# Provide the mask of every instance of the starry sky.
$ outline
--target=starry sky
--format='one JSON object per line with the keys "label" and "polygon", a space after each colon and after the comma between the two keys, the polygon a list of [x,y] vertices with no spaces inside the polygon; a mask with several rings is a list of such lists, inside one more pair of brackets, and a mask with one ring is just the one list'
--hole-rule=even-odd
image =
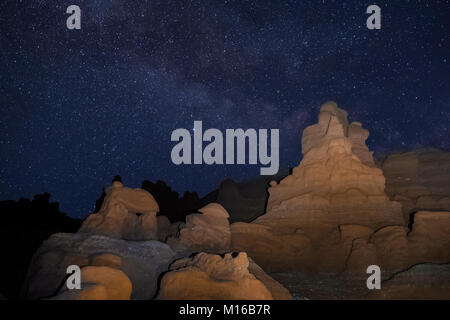
{"label": "starry sky", "polygon": [[[169,155],[174,144],[169,138],[175,128],[192,128],[194,120],[202,120],[204,128],[255,128],[280,129],[280,168],[296,166],[301,159],[301,135],[304,128],[316,122],[320,104],[332,99],[349,112],[350,121],[359,121],[370,130],[369,148],[378,154],[421,147],[436,147],[449,151],[450,95],[450,1],[363,1],[264,1],[117,0],[61,1],[6,0],[0,2],[0,199],[17,199],[48,191],[64,212],[75,217],[84,217],[91,212],[102,189],[118,173],[127,186],[138,187],[143,180],[163,180],[178,192],[197,191],[201,197],[216,188],[224,178],[245,179],[259,175],[259,165],[173,165]],[[381,7],[382,30],[368,30],[366,8],[372,3]],[[68,30],[66,8],[74,3],[82,9],[81,30]]]}

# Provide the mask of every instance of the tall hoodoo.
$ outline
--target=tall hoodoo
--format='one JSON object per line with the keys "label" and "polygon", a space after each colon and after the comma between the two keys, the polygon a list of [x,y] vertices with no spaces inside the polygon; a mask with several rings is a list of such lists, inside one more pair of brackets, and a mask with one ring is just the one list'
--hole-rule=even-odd
{"label": "tall hoodoo", "polygon": [[332,225],[349,224],[360,224],[370,227],[377,228],[388,225],[404,224],[400,204],[389,200],[384,193],[385,185],[385,179],[381,170],[375,167],[372,155],[365,143],[369,134],[368,130],[362,128],[361,123],[355,122],[349,124],[347,118],[347,112],[341,109],[333,102],[328,102],[322,105],[318,119],[318,123],[308,127],[304,130],[302,138],[302,146],[303,158],[299,166],[295,167],[292,174],[284,179],[280,183],[272,182],[269,191],[270,195],[267,206],[267,213],[255,221],[264,224],[273,218],[281,218],[298,219],[300,224],[308,223],[316,221]]}

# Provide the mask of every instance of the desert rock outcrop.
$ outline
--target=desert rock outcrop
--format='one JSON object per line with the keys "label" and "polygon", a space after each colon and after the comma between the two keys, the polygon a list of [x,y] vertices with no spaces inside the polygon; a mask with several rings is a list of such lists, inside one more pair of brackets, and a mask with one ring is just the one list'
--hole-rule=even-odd
{"label": "desert rock outcrop", "polygon": [[81,269],[81,277],[82,281],[81,286],[82,289],[75,289],[69,290],[65,288],[63,291],[51,300],[130,300],[132,289],[132,283],[125,273],[119,269],[113,267],[103,266],[86,266]]}
{"label": "desert rock outcrop", "polygon": [[201,214],[191,214],[186,217],[186,224],[180,229],[178,238],[172,237],[168,239],[168,243],[172,248],[191,250],[189,251],[196,252],[201,251],[213,253],[220,253],[229,251],[231,243],[230,225],[228,220],[229,216],[226,210],[219,203],[211,203],[200,209]]}
{"label": "desert rock outcrop", "polygon": [[374,233],[367,239],[359,238],[353,242],[353,247],[347,262],[347,270],[362,278],[366,276],[364,270],[368,266],[374,264],[380,266],[383,280],[390,277],[396,273],[405,270],[418,263],[446,263],[450,261],[450,212],[434,212],[420,211],[415,214],[413,219],[412,230],[402,226],[390,226],[382,228]]}
{"label": "desert rock outcrop", "polygon": [[[361,152],[355,153],[354,146],[359,140],[358,149],[362,148],[359,144],[364,144],[367,130],[362,129],[359,123],[348,125],[346,112],[338,108],[335,103],[329,102],[321,107],[318,124],[307,127],[304,131],[302,141],[303,158],[299,166],[294,168],[292,175],[288,176],[279,183],[273,182],[270,188],[266,214],[257,219],[256,223],[267,224],[278,218],[289,218],[296,221],[299,227],[316,223],[337,226],[343,224],[356,224],[374,228],[405,223],[402,217],[400,203],[390,201],[384,192],[385,180],[382,170],[365,164],[374,164],[371,154],[368,150],[364,156],[358,156]],[[348,137],[351,132],[352,138]]]}
{"label": "desert rock outcrop", "polygon": [[408,220],[411,213],[422,210],[445,211],[450,211],[450,153],[435,149],[420,149],[411,152],[395,154],[390,155],[381,161],[380,165],[386,178],[386,193],[392,199],[401,203],[404,215]]}
{"label": "desert rock outcrop", "polygon": [[328,102],[321,106],[318,123],[308,127],[303,131],[302,144],[303,159],[293,172],[279,183],[271,182],[266,214],[261,216],[250,224],[236,223],[231,226],[232,234],[232,249],[238,251],[245,251],[259,264],[269,271],[307,270],[316,271],[343,271],[354,240],[361,237],[368,238],[373,231],[386,226],[406,226],[401,210],[401,204],[390,200],[384,192],[385,180],[382,171],[374,166],[372,154],[364,144],[369,132],[358,123],[347,124],[347,112],[337,107],[334,102]]}
{"label": "desert rock outcrop", "polygon": [[[238,185],[229,181],[205,199],[221,201],[233,211],[237,220],[248,221],[230,224],[230,215],[220,203],[212,202],[202,208],[197,195],[182,197],[191,205],[181,208],[183,201],[178,201],[176,213],[172,216],[170,202],[179,197],[162,183],[145,185],[150,189],[160,192],[166,204],[164,215],[156,216],[160,206],[146,190],[125,188],[117,179],[103,194],[99,212],[88,216],[77,234],[53,234],[33,256],[23,290],[23,297],[30,299],[76,299],[87,300],[110,299],[153,299],[157,293],[157,299],[292,299],[291,293],[271,276],[278,278],[298,297],[308,297],[308,289],[298,296],[300,285],[294,283],[297,275],[300,280],[325,278],[335,292],[344,283],[348,297],[367,296],[367,266],[380,265],[382,281],[387,291],[372,294],[374,298],[407,297],[408,281],[417,278],[412,287],[411,297],[446,297],[450,251],[450,218],[449,185],[450,159],[446,153],[434,150],[420,151],[387,157],[377,168],[365,142],[370,133],[358,122],[348,123],[347,112],[328,102],[321,106],[318,123],[304,129],[302,140],[303,159],[293,172],[279,182],[272,181],[268,190],[266,213],[253,220],[260,213],[266,190],[252,190],[252,183]],[[82,290],[65,290],[66,269],[70,265],[79,265],[82,275]],[[178,217],[187,212],[196,212],[186,216],[186,222],[170,223],[169,217]],[[427,283],[427,278],[439,288],[435,291]]]}
{"label": "desert rock outcrop", "polygon": [[[131,281],[132,285],[131,299],[151,299],[155,295],[159,275],[166,270],[171,262],[176,258],[175,254],[168,245],[157,241],[129,241],[105,237],[101,235],[73,234],[65,234],[61,233],[53,235],[47,240],[43,244],[34,255],[29,268],[27,278],[23,290],[23,296],[28,299],[48,298],[56,295],[60,287],[64,285],[67,267],[71,265],[77,265],[82,269],[87,266],[96,267],[100,266],[122,271]],[[105,287],[105,282],[100,283]]]}
{"label": "desert rock outcrop", "polygon": [[[292,299],[287,290],[256,266],[249,267],[250,263],[246,254],[241,252],[235,258],[229,252],[223,257],[216,255],[200,253],[192,258],[185,258],[174,262],[171,266],[171,271],[165,274],[161,281],[160,291],[157,298],[169,300],[203,300],[207,299],[222,300],[263,300],[272,299],[275,297],[282,299]],[[254,269],[260,278],[258,278],[249,271]],[[274,294],[269,290],[273,290]]]}
{"label": "desert rock outcrop", "polygon": [[106,195],[100,210],[98,213],[91,214],[83,223],[79,231],[80,233],[100,234],[115,238],[129,240],[149,240],[158,238],[156,213],[159,211],[158,205],[151,194],[144,190],[140,189],[134,189],[123,187],[122,183],[118,181],[114,181],[111,187],[106,190]]}

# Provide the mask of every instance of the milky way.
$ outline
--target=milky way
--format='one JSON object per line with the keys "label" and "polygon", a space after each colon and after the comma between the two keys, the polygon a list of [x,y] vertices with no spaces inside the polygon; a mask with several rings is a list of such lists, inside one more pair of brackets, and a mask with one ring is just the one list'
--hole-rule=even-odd
{"label": "milky way", "polygon": [[[356,1],[122,1],[2,1],[0,5],[0,151],[0,199],[16,199],[47,191],[61,204],[61,209],[73,216],[83,217],[90,213],[102,189],[115,174],[120,174],[127,186],[139,187],[141,181],[162,179],[180,193],[190,189],[203,195],[217,187],[222,179],[229,177],[239,180],[258,175],[259,166],[240,165],[218,166],[176,166],[170,161],[171,133],[175,128],[192,128],[194,120],[201,120],[207,128],[280,128],[280,166],[285,168],[297,165],[301,158],[301,132],[316,121],[320,104],[332,99],[349,112],[350,120],[362,122],[370,131],[369,146],[376,154],[422,147],[450,148],[449,130],[450,116],[450,42],[450,1],[376,1],[382,11],[382,30],[368,30],[366,9],[372,2]],[[67,30],[65,9],[72,4],[78,4],[82,11],[82,30]]]}

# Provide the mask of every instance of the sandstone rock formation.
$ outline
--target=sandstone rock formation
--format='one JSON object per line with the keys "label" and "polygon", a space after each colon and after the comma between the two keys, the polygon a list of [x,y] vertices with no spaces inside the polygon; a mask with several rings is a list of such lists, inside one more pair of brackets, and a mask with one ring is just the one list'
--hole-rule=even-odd
{"label": "sandstone rock formation", "polygon": [[366,277],[365,272],[366,267],[373,264],[380,266],[382,273],[382,278],[385,279],[400,271],[405,270],[416,264],[425,262],[430,263],[445,263],[450,261],[450,212],[432,212],[420,211],[414,215],[414,221],[411,232],[408,228],[400,226],[390,226],[382,228],[373,233],[369,238],[360,238],[354,241],[352,250],[349,255],[347,262],[347,271],[352,272],[355,276]]}
{"label": "sandstone rock formation", "polygon": [[230,226],[228,219],[229,216],[227,212],[220,204],[215,203],[211,203],[198,210],[203,214],[191,214],[186,217],[186,223],[180,230],[178,238],[172,237],[168,239],[168,243],[171,247],[179,249],[185,249],[194,252],[203,251],[213,253],[220,253],[229,251],[231,242]]}
{"label": "sandstone rock formation", "polygon": [[[261,300],[277,298],[282,299],[292,299],[288,291],[262,271],[259,267],[253,264],[249,269],[250,263],[246,254],[241,252],[234,258],[229,252],[223,257],[204,253],[200,253],[192,258],[185,258],[174,262],[171,266],[171,271],[165,274],[161,281],[160,291],[157,298],[169,300],[203,300],[207,299],[222,300]],[[249,270],[253,270],[257,275],[252,274]]]}
{"label": "sandstone rock formation", "polygon": [[[71,265],[77,265],[82,268],[89,266],[94,267],[100,266],[122,271],[131,281],[132,285],[131,299],[152,299],[156,292],[158,278],[161,273],[167,270],[169,264],[177,257],[168,245],[157,241],[129,241],[111,238],[99,235],[90,235],[81,233],[73,234],[53,234],[48,240],[46,240],[34,256],[30,265],[23,291],[24,298],[31,299],[49,298],[56,295],[64,285],[67,267]],[[106,290],[98,288],[91,292],[88,297],[106,297],[118,297],[111,288],[111,279],[118,278],[112,282],[117,283],[126,288],[126,282],[120,273],[108,270],[113,274],[109,280],[104,278],[99,278],[97,284],[103,286]],[[90,268],[85,271],[89,275],[95,275],[99,269]]]}
{"label": "sandstone rock formation", "polygon": [[370,167],[374,167],[375,163],[373,157],[373,152],[370,151],[366,145],[365,141],[366,141],[369,135],[369,131],[363,128],[361,122],[352,122],[348,127],[347,132],[347,136],[352,142],[352,151],[361,161],[365,165]]}
{"label": "sandstone rock formation", "polygon": [[380,165],[386,178],[386,193],[392,200],[399,201],[402,205],[404,215],[408,220],[411,213],[421,210],[450,211],[450,153],[435,149],[421,149],[410,152],[390,155],[381,161]]}
{"label": "sandstone rock formation", "polygon": [[408,235],[408,239],[410,244],[409,255],[413,257],[415,263],[426,261],[424,262],[439,263],[450,262],[450,212],[448,211],[435,212],[427,211],[420,211],[414,214],[413,219],[412,230]]}
{"label": "sandstone rock formation", "polygon": [[307,266],[316,264],[311,258],[312,251],[311,240],[301,232],[299,233],[292,232],[283,234],[279,233],[275,233],[271,227],[260,224],[239,222],[232,224],[230,228],[232,237],[232,241],[231,246],[233,251],[245,251],[259,265],[267,272],[295,271],[307,268]]}
{"label": "sandstone rock formation", "polygon": [[360,237],[367,238],[373,231],[386,226],[405,226],[400,203],[391,201],[384,193],[385,181],[382,171],[374,166],[372,156],[364,142],[369,133],[358,123],[348,124],[347,113],[331,101],[321,106],[318,123],[308,127],[304,130],[302,141],[303,158],[299,166],[294,168],[292,173],[278,184],[273,180],[269,189],[269,196],[266,213],[250,224],[236,223],[231,226],[233,250],[246,252],[259,264],[269,271],[307,270],[316,271],[341,271],[345,269],[346,261],[352,247],[353,240]]}
{"label": "sandstone rock formation", "polygon": [[[293,169],[293,173],[278,184],[274,181],[269,189],[269,196],[266,214],[256,221],[261,223],[280,218],[292,218],[304,224],[325,223],[335,226],[342,224],[357,224],[377,228],[388,225],[404,224],[400,211],[401,207],[399,203],[390,201],[384,193],[385,179],[381,170],[377,168],[367,166],[365,163],[373,164],[373,160],[370,152],[354,151],[355,141],[359,142],[356,149],[361,150],[360,144],[363,144],[368,133],[357,124],[348,125],[346,112],[338,108],[335,103],[330,102],[322,105],[319,117],[319,123],[308,127],[304,131],[302,139],[303,158],[299,166]],[[352,138],[348,137],[351,132]]]}
{"label": "sandstone rock formation", "polygon": [[[258,190],[252,190],[251,182],[245,186],[229,182],[203,199],[216,199],[227,205],[239,217],[252,223],[238,222],[230,225],[228,212],[221,204],[212,202],[185,218],[187,223],[171,223],[167,217],[184,217],[186,212],[195,212],[202,202],[195,193],[181,198],[163,183],[145,184],[146,188],[157,191],[166,204],[164,215],[156,216],[160,206],[146,190],[125,188],[118,179],[103,193],[100,211],[88,217],[77,234],[53,234],[33,256],[23,290],[23,297],[30,299],[72,299],[87,300],[110,299],[153,299],[159,287],[157,299],[293,299],[291,293],[271,276],[286,284],[292,292],[303,285],[292,282],[296,273],[302,281],[309,279],[308,287],[302,294],[310,292],[312,279],[325,279],[338,292],[344,283],[346,297],[360,297],[366,295],[367,266],[376,265],[381,267],[384,291],[371,293],[367,298],[447,297],[445,290],[449,290],[450,234],[450,156],[434,149],[386,157],[378,169],[365,142],[369,133],[359,122],[347,123],[347,113],[331,101],[321,106],[318,123],[304,129],[302,140],[303,159],[292,173],[278,183],[272,180],[265,214],[253,220],[260,212],[265,193],[258,181]],[[73,264],[80,266],[82,274],[82,290],[66,290],[65,283],[67,267]],[[171,207],[176,208],[175,215],[170,215]],[[386,194],[383,170],[387,177]],[[315,297],[322,297],[326,289]],[[239,254],[225,253],[236,250]],[[175,199],[178,205],[170,206]]]}
{"label": "sandstone rock formation", "polygon": [[92,214],[85,220],[78,232],[93,234],[100,234],[115,238],[129,240],[149,240],[158,238],[156,213],[159,211],[158,205],[150,193],[141,189],[132,189],[124,187],[120,181],[114,181],[111,187],[106,190],[106,194],[100,212]]}
{"label": "sandstone rock formation", "polygon": [[86,266],[81,269],[81,277],[82,281],[81,286],[82,289],[78,289],[68,290],[65,286],[63,289],[56,297],[51,298],[51,300],[130,300],[132,289],[132,283],[125,273],[119,269],[113,267],[103,266]]}

